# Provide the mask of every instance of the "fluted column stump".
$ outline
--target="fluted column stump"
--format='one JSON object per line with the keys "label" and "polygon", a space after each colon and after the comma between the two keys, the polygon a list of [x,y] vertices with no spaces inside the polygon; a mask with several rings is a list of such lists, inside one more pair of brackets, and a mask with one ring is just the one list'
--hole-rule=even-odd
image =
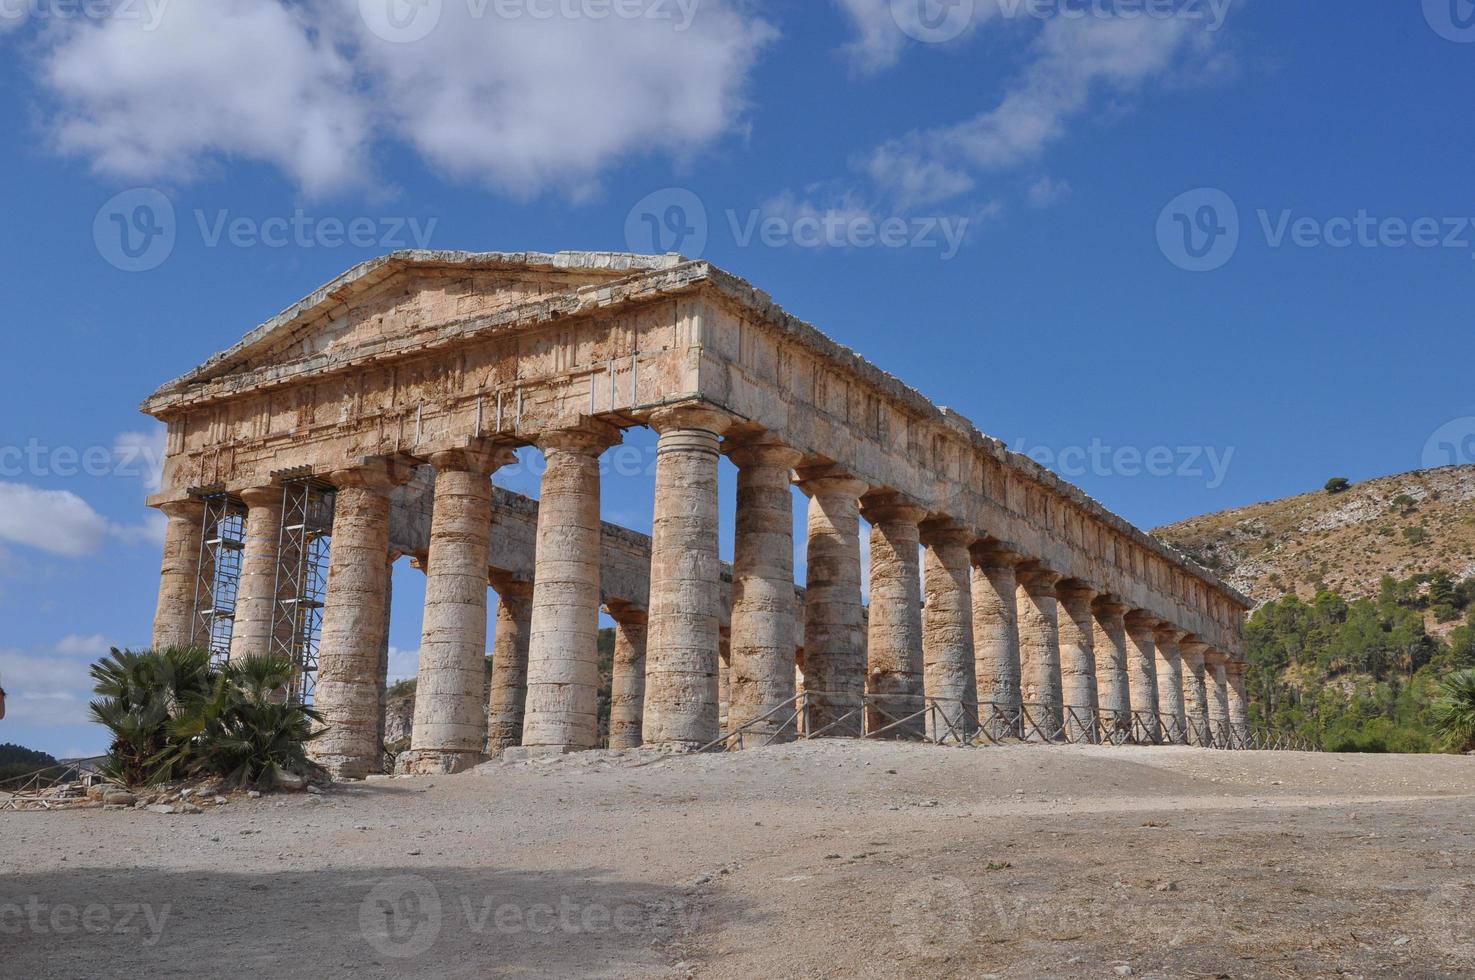
{"label": "fluted column stump", "polygon": [[325,732],[307,745],[311,756],[338,778],[362,778],[383,769],[383,747],[379,739],[381,706],[379,663],[387,635],[387,619],[390,493],[407,475],[379,460],[360,468],[332,473],[329,480],[337,487],[314,703],[324,720]]}
{"label": "fluted column stump", "polygon": [[791,717],[796,693],[795,642],[796,628],[793,556],[793,515],[791,471],[801,458],[798,452],[771,439],[755,438],[742,441],[727,450],[730,459],[738,468],[735,523],[731,621],[729,641],[729,731],[745,730],[731,743],[733,748],[792,740],[797,727]]}
{"label": "fluted column stump", "polygon": [[479,448],[436,453],[430,460],[436,471],[432,511],[425,599],[411,748],[396,759],[397,771],[410,774],[456,773],[485,761],[488,736],[486,680],[488,581],[492,511],[491,473],[515,458],[509,449]]}
{"label": "fluted column stump", "polygon": [[1160,744],[1162,736],[1158,707],[1155,631],[1162,621],[1143,610],[1134,610],[1125,617],[1127,644],[1127,669],[1131,704],[1135,722],[1134,729],[1140,732],[1140,739],[1150,744]]}
{"label": "fluted column stump", "polygon": [[283,497],[283,488],[271,486],[244,490],[240,495],[247,508],[241,564],[230,651],[230,660],[267,656],[273,652],[275,636],[274,627],[278,602],[277,585]]}
{"label": "fluted column stump", "polygon": [[1098,699],[1094,642],[1094,618],[1091,605],[1097,593],[1086,583],[1076,580],[1067,580],[1057,585],[1058,605],[1057,623],[1059,636],[1065,732],[1068,741],[1094,744],[1100,741],[1097,719]]}
{"label": "fluted column stump", "polygon": [[868,703],[866,730],[873,733],[885,730],[881,738],[920,738],[928,734],[925,714],[924,643],[919,557],[920,523],[926,515],[923,509],[888,495],[864,501],[863,514],[872,527],[870,537],[871,569],[866,651],[867,667],[866,693],[873,699]]}
{"label": "fluted column stump", "polygon": [[184,648],[197,645],[194,613],[197,585],[200,576],[205,506],[201,501],[192,498],[164,503],[158,507],[167,518],[157,604],[152,633],[152,644],[155,649]]}
{"label": "fluted column stump", "polygon": [[1031,561],[1022,564],[1017,573],[1019,584],[1017,595],[1019,623],[1022,697],[1026,712],[1033,725],[1026,725],[1026,738],[1054,740],[1061,736],[1063,729],[1062,689],[1056,584],[1062,576]]}
{"label": "fluted column stump", "polygon": [[1229,731],[1232,738],[1232,748],[1246,748],[1249,736],[1248,703],[1246,689],[1246,677],[1247,663],[1231,661],[1226,666],[1226,690]]}
{"label": "fluted column stump", "polygon": [[486,750],[487,756],[494,756],[507,748],[521,745],[526,703],[529,642],[531,629],[532,589],[526,583],[508,582],[493,582],[498,594],[497,618],[493,642],[493,667],[488,702],[488,732]]}
{"label": "fluted column stump", "polygon": [[1179,643],[1179,648],[1183,671],[1184,704],[1189,744],[1208,748],[1212,743],[1208,697],[1205,682],[1205,655],[1208,645],[1190,636]]}
{"label": "fluted column stump", "polygon": [[862,710],[866,675],[866,657],[859,538],[859,499],[869,485],[830,467],[800,470],[798,487],[809,496],[804,657],[804,671],[808,710],[808,732],[834,736],[861,736],[863,728]]}
{"label": "fluted column stump", "polygon": [[922,629],[925,689],[933,708],[927,713],[928,735],[934,742],[967,742],[977,729],[972,717],[977,700],[972,624],[969,545],[973,537],[963,529],[947,522],[933,522],[923,525],[921,539],[924,546],[924,585],[926,601],[922,611]]}
{"label": "fluted column stump", "polygon": [[1128,675],[1128,651],[1124,617],[1130,607],[1111,596],[1102,596],[1093,602],[1093,645],[1096,661],[1098,698],[1104,739],[1114,744],[1129,739],[1132,733],[1132,705]]}
{"label": "fluted column stump", "polygon": [[645,612],[621,608],[616,616],[612,610],[615,623],[615,643],[613,657],[609,749],[635,749],[642,745],[646,676],[647,618]]}
{"label": "fluted column stump", "polygon": [[693,751],[720,737],[718,698],[720,563],[718,553],[718,482],[719,438],[732,419],[725,413],[699,405],[660,408],[649,421],[658,434],[647,644],[644,737],[646,746],[667,751]]}
{"label": "fluted column stump", "polygon": [[1179,643],[1186,633],[1170,625],[1164,625],[1155,632],[1155,644],[1158,692],[1158,709],[1166,743],[1179,745],[1187,743],[1187,719],[1184,695],[1183,673]]}
{"label": "fluted column stump", "polygon": [[1021,737],[1021,672],[1017,602],[1018,585],[1015,572],[1020,557],[994,540],[974,544],[970,552],[974,571],[971,584],[972,611],[975,652],[975,678],[978,695],[980,724],[996,739]]}
{"label": "fluted column stump", "polygon": [[532,756],[596,748],[598,741],[598,629],[600,602],[601,541],[599,455],[620,439],[619,429],[593,419],[578,425],[545,433],[536,440],[545,453],[546,468],[541,482],[529,646],[526,706],[521,752]]}

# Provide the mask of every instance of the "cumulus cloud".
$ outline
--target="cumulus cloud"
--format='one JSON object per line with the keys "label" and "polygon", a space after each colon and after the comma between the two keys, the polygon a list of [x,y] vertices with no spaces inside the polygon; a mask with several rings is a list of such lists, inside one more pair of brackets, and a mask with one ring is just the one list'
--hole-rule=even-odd
{"label": "cumulus cloud", "polygon": [[120,475],[138,477],[150,493],[160,490],[167,445],[167,428],[161,424],[145,432],[122,432],[114,439],[113,454]]}
{"label": "cumulus cloud", "polygon": [[[1001,13],[1001,5],[990,0],[955,7],[939,2],[931,12],[926,12],[924,0],[897,2],[893,0],[835,0],[851,27],[854,37],[840,49],[858,73],[871,74],[893,66],[906,46],[916,39],[934,37],[940,33],[949,40],[964,40],[981,26]],[[948,17],[964,17],[956,26],[936,27],[928,23],[945,24]]]}
{"label": "cumulus cloud", "polygon": [[194,0],[171,5],[152,31],[115,18],[59,24],[50,34],[40,76],[58,104],[50,125],[59,150],[85,157],[102,173],[138,180],[191,178],[225,157],[264,162],[282,170],[310,195],[326,194],[371,180],[373,154],[395,142],[409,144],[433,168],[525,196],[551,188],[575,195],[587,193],[605,168],[627,157],[656,151],[685,156],[735,128],[744,111],[743,90],[753,63],[776,32],[741,0],[652,5],[674,17],[505,16],[491,0],[422,5],[436,17],[423,36],[397,37],[355,0]]}
{"label": "cumulus cloud", "polygon": [[6,723],[27,723],[38,726],[70,725],[87,721],[87,709],[92,689],[87,663],[53,656],[37,655],[14,649],[0,649],[0,684],[7,692]]}
{"label": "cumulus cloud", "polygon": [[26,546],[64,557],[80,557],[94,552],[109,540],[130,544],[161,542],[164,522],[160,514],[139,525],[121,525],[111,522],[98,513],[82,498],[68,491],[48,490],[24,484],[0,482],[0,541]]}

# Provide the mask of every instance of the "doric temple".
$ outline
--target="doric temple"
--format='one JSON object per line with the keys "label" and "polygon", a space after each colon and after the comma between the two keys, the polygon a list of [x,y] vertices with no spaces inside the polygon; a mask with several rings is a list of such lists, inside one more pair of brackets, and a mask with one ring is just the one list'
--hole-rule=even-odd
{"label": "doric temple", "polygon": [[[427,577],[412,744],[396,763],[405,772],[457,772],[511,746],[526,754],[641,745],[674,751],[762,744],[802,735],[1171,743],[1237,746],[1247,733],[1242,625],[1250,601],[1199,566],[779,307],[764,293],[702,260],[606,253],[473,253],[399,252],[355,267],[152,395],[142,407],[169,428],[163,488],[150,502],[169,518],[153,644],[207,646],[224,659],[282,653],[299,664],[297,696],[313,701],[327,727],[310,751],[336,775],[355,779],[381,770],[392,562],[408,555]],[[637,425],[659,433],[651,537],[600,522],[601,455]],[[547,462],[537,502],[493,487],[492,476],[523,445],[540,448]],[[718,559],[719,456],[737,467],[733,562]],[[601,733],[597,643],[601,609],[617,623],[608,736]],[[795,583],[791,487],[809,497],[806,581]],[[870,603],[862,602],[861,517],[870,525]],[[497,622],[488,630],[489,589],[499,594]]]}

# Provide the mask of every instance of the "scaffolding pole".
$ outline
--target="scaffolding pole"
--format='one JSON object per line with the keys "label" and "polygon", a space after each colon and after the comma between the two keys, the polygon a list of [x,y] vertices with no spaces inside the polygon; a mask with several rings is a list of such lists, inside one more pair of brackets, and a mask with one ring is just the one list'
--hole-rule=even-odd
{"label": "scaffolding pole", "polygon": [[192,645],[209,650],[213,664],[225,663],[229,656],[239,584],[245,531],[245,508],[240,500],[222,490],[209,489],[196,493],[204,505],[199,566],[195,592],[192,638]]}
{"label": "scaffolding pole", "polygon": [[294,679],[290,697],[295,703],[313,703],[326,588],[334,499],[334,487],[304,472],[291,471],[278,475],[283,489],[282,523],[279,542],[275,589],[276,600],[272,628],[273,653],[289,659],[294,664]]}

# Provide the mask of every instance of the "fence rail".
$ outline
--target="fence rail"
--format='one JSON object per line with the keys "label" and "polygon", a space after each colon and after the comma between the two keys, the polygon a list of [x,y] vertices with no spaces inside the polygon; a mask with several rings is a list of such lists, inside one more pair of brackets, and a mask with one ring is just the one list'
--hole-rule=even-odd
{"label": "fence rail", "polygon": [[1028,743],[1159,746],[1178,745],[1227,750],[1290,751],[1320,751],[1318,747],[1302,736],[1272,730],[1163,717],[1156,711],[1121,712],[1105,709],[1028,703],[1009,705],[997,702],[969,702],[912,695],[843,694],[806,691],[713,741],[699,751],[728,751],[789,741],[826,737],[851,737],[924,742],[941,745],[990,745]]}

